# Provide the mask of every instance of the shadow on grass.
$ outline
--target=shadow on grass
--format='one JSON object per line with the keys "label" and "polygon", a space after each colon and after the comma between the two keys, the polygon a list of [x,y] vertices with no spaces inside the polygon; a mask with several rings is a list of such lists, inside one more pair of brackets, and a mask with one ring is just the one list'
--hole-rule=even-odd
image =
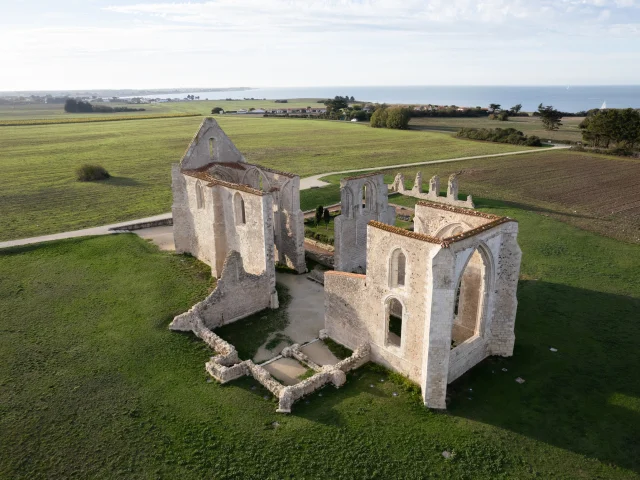
{"label": "shadow on grass", "polygon": [[125,186],[123,187],[138,186],[142,183],[132,178],[126,177],[119,177],[111,176],[105,183],[110,186]]}
{"label": "shadow on grass", "polygon": [[[637,330],[639,325],[640,299],[536,281],[522,281],[519,287],[519,304],[516,325],[516,345],[513,358],[491,357],[449,386],[450,403],[449,410],[451,414],[498,427],[610,464],[640,472],[640,362]],[[514,381],[519,376],[526,381],[523,385]]]}
{"label": "shadow on grass", "polygon": [[473,198],[477,209],[485,208],[502,209],[518,209],[526,211],[530,211],[535,213],[557,215],[574,218],[593,219],[600,218],[596,216],[572,213],[562,210],[555,210],[527,203],[500,200],[496,200],[481,198]]}

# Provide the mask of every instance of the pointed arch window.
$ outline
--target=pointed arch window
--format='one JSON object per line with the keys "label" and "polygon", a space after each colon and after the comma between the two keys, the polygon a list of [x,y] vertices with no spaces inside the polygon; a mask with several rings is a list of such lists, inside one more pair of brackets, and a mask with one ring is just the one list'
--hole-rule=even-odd
{"label": "pointed arch window", "polygon": [[400,248],[396,249],[391,255],[389,273],[390,273],[389,284],[390,288],[401,288],[405,286],[406,282],[406,257]]}
{"label": "pointed arch window", "polygon": [[234,205],[236,225],[242,225],[246,223],[246,217],[245,206],[244,201],[240,193],[236,193],[234,197]]}
{"label": "pointed arch window", "polygon": [[201,182],[199,180],[196,184],[196,198],[197,208],[200,209],[204,208],[205,204],[204,194],[204,190]]}

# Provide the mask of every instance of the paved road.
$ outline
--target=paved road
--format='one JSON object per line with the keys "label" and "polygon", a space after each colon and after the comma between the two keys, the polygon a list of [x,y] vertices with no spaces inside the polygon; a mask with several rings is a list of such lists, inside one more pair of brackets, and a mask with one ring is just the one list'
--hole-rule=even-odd
{"label": "paved road", "polygon": [[[395,168],[399,168],[464,161],[468,160],[516,155],[530,154],[554,150],[571,148],[568,146],[557,146],[548,148],[496,154],[484,155],[414,163],[393,165],[370,168],[329,172],[301,179],[300,186],[301,190],[326,186],[329,184],[320,180],[320,178],[331,175],[374,171]],[[166,213],[157,216],[80,230],[65,232],[43,236],[0,242],[0,249],[15,246],[26,245],[62,239],[98,235],[103,235],[115,233],[109,230],[116,227],[137,223],[140,223],[171,218],[171,213]]]}
{"label": "paved road", "polygon": [[136,223],[148,222],[167,219],[171,218],[172,213],[166,213],[160,215],[108,225],[73,231],[63,232],[55,234],[43,236],[22,239],[0,242],[0,249],[14,246],[18,246],[44,242],[55,240],[79,237],[88,236],[112,234],[111,228],[119,227]]}

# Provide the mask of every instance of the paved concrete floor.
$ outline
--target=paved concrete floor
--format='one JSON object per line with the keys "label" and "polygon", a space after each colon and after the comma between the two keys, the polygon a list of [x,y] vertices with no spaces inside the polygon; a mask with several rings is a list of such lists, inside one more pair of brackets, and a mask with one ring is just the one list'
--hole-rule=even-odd
{"label": "paved concrete floor", "polygon": [[150,240],[160,248],[160,250],[170,251],[174,251],[175,249],[173,234],[173,226],[161,226],[155,227],[137,230],[132,232],[138,235],[142,238]]}
{"label": "paved concrete floor", "polygon": [[310,360],[321,366],[328,365],[336,365],[340,360],[331,352],[324,342],[320,341],[316,341],[301,348],[302,353],[306,354]]}
{"label": "paved concrete floor", "polygon": [[[323,286],[306,278],[306,275],[298,275],[283,273],[277,273],[277,282],[287,286],[292,297],[288,308],[289,324],[281,333],[287,336],[295,343],[306,343],[318,337],[320,330],[324,328],[324,290]],[[288,343],[282,341],[274,350],[268,351],[263,344],[254,357],[254,361],[261,362],[278,355]]]}
{"label": "paved concrete floor", "polygon": [[267,371],[284,385],[293,385],[301,381],[298,377],[305,374],[307,372],[307,368],[295,359],[289,358],[281,358],[270,363],[264,366]]}

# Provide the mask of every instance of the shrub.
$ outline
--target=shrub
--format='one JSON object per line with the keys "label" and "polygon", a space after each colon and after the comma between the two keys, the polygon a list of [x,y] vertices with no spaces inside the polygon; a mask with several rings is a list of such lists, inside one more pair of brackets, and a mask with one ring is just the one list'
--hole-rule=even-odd
{"label": "shrub", "polygon": [[410,114],[409,110],[404,108],[399,107],[395,107],[387,110],[386,128],[393,129],[407,129],[410,119]]}
{"label": "shrub", "polygon": [[388,114],[388,109],[384,108],[377,108],[373,114],[370,120],[371,127],[376,128],[385,128],[387,120]]}
{"label": "shrub", "polygon": [[106,179],[110,178],[110,174],[109,174],[104,167],[97,165],[91,165],[85,164],[80,167],[76,170],[76,174],[78,181],[97,181]]}
{"label": "shrub", "polygon": [[516,145],[537,146],[541,146],[542,144],[539,137],[535,136],[527,137],[521,131],[511,128],[501,129],[503,128],[490,129],[462,128],[456,135],[457,137],[478,140],[489,141],[499,143],[506,143]]}

